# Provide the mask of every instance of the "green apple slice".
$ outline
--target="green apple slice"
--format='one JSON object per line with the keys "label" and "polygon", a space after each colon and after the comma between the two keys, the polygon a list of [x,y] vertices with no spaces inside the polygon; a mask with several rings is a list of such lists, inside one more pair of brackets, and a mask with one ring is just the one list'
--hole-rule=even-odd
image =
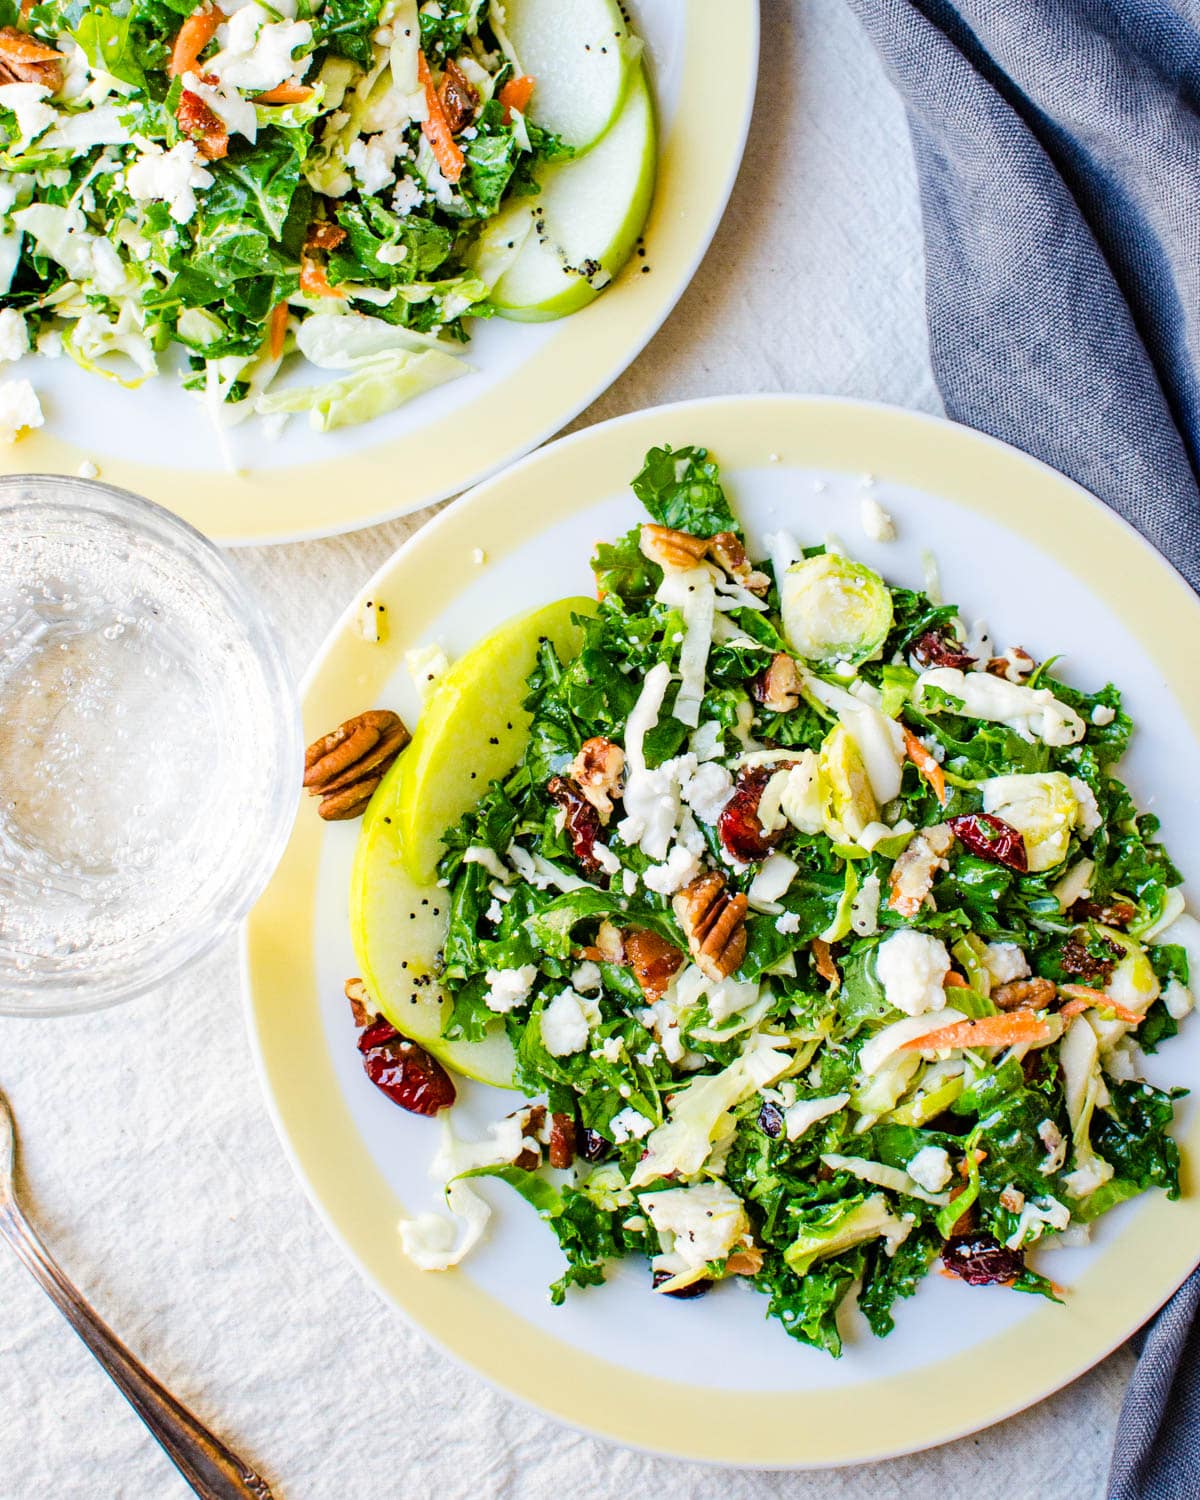
{"label": "green apple slice", "polygon": [[396,820],[406,868],[416,883],[434,884],[444,833],[476,804],[491,780],[506,774],[522,756],[531,716],[521,707],[541,639],[548,639],[564,661],[579,653],[583,634],[571,615],[595,613],[595,601],[574,596],[512,618],[464,655],[440,680],[436,692],[425,706],[411,743],[400,759]]}
{"label": "green apple slice", "polygon": [[534,77],[535,85],[528,112],[529,120],[557,136],[581,154],[593,147],[615,121],[624,97],[632,60],[636,57],[638,45],[631,37],[616,0],[503,0],[503,27],[522,74]]}
{"label": "green apple slice", "polygon": [[563,660],[578,654],[582,634],[570,616],[595,612],[594,600],[571,597],[514,618],[472,649],[447,672],[423,712],[410,746],[391,768],[371,800],[362,824],[351,877],[349,925],[361,975],[380,1012],[397,1028],[461,1074],[504,1087],[511,1086],[515,1058],[501,1022],[482,1043],[449,1042],[442,1037],[450,1005],[437,980],[437,961],[445,940],[449,893],[435,883],[444,832],[474,805],[490,781],[505,774],[521,757],[530,720],[521,704],[541,639],[550,639]]}
{"label": "green apple slice", "polygon": [[544,169],[540,194],[532,205],[519,201],[504,212],[524,219],[524,237],[516,254],[493,288],[490,299],[502,316],[519,321],[545,321],[572,314],[592,301],[628,260],[643,229],[652,199],[656,167],[655,124],[650,92],[639,63],[632,68],[628,88],[618,118],[597,145],[586,156]]}

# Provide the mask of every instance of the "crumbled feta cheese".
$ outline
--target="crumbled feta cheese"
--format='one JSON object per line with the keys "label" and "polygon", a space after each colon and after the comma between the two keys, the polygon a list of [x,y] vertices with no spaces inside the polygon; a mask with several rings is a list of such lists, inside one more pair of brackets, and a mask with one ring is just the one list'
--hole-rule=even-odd
{"label": "crumbled feta cheese", "polygon": [[1015,1250],[1040,1238],[1046,1228],[1058,1231],[1066,1230],[1070,1222],[1070,1210],[1063,1204],[1050,1196],[1038,1201],[1026,1201],[1020,1211],[1018,1222],[1014,1230],[1004,1242],[1007,1248]]}
{"label": "crumbled feta cheese", "polygon": [[482,566],[486,560],[486,554],[484,549],[476,547],[472,553],[472,561],[477,566]]}
{"label": "crumbled feta cheese", "polygon": [[698,1269],[708,1262],[725,1258],[748,1233],[750,1226],[742,1202],[725,1183],[716,1181],[641,1195],[639,1203],[658,1233],[672,1237],[669,1249],[679,1255],[688,1269]]}
{"label": "crumbled feta cheese", "polygon": [[911,1017],[945,1006],[944,980],[950,968],[949,954],[942,940],[911,929],[899,929],[878,946],[876,956],[876,973],[890,1005]]}
{"label": "crumbled feta cheese", "polygon": [[678,843],[671,847],[664,862],[649,866],[642,874],[643,883],[649,889],[663,895],[670,895],[680,890],[698,875],[702,868],[701,863],[694,852]]}
{"label": "crumbled feta cheese", "polygon": [[1116,716],[1116,710],[1109,705],[1098,703],[1091,710],[1090,719],[1093,725],[1104,727],[1112,723]]}
{"label": "crumbled feta cheese", "polygon": [[90,460],[84,460],[79,466],[77,471],[78,477],[87,480],[93,480],[99,477],[100,471],[97,465]]}
{"label": "crumbled feta cheese", "polygon": [[394,180],[393,155],[381,141],[381,136],[357,137],[346,152],[345,161],[363,192],[369,195],[377,195]]}
{"label": "crumbled feta cheese", "polygon": [[798,913],[785,911],[775,921],[775,927],[781,934],[788,935],[796,933],[800,926],[800,917]]}
{"label": "crumbled feta cheese", "polygon": [[928,1192],[939,1193],[945,1188],[951,1177],[951,1167],[948,1152],[943,1148],[930,1145],[922,1148],[907,1164],[907,1171],[910,1177]]}
{"label": "crumbled feta cheese", "polygon": [[617,874],[622,868],[619,858],[615,855],[603,841],[596,839],[593,845],[593,855],[600,870],[609,875]]}
{"label": "crumbled feta cheese", "polygon": [[679,780],[681,799],[700,821],[711,826],[715,825],[733,793],[733,782],[730,773],[723,767],[711,761],[700,763],[693,752],[667,763]]}
{"label": "crumbled feta cheese", "polygon": [[893,518],[873,496],[864,496],[860,502],[860,518],[863,530],[869,539],[879,542],[889,542],[896,539],[897,532]]}
{"label": "crumbled feta cheese", "polygon": [[616,1144],[622,1144],[631,1139],[643,1139],[654,1127],[654,1123],[639,1111],[630,1106],[623,1109],[613,1116],[609,1126]]}
{"label": "crumbled feta cheese", "polygon": [[44,328],[38,335],[36,347],[38,354],[45,358],[54,359],[62,357],[63,351],[62,335],[61,330],[54,328]]}
{"label": "crumbled feta cheese", "polygon": [[211,174],[198,164],[198,148],[193,141],[181,141],[165,153],[155,147],[147,147],[126,173],[126,185],[132,197],[140,201],[153,200],[167,202],[172,219],[179,223],[187,223],[197,210],[196,190],[210,187],[214,179]]}
{"label": "crumbled feta cheese", "polygon": [[0,363],[18,360],[29,350],[29,338],[27,325],[23,314],[15,308],[0,309]]}
{"label": "crumbled feta cheese", "polygon": [[581,1051],[586,1047],[591,1026],[599,1021],[599,1010],[596,1002],[585,1000],[568,987],[554,997],[542,1012],[540,1022],[541,1039],[552,1056],[565,1056]]}
{"label": "crumbled feta cheese", "polygon": [[1102,824],[1102,820],[1095,795],[1091,787],[1079,777],[1070,777],[1069,782],[1079,804],[1076,816],[1076,825],[1083,837],[1088,838],[1097,831]]}
{"label": "crumbled feta cheese", "polygon": [[577,992],[586,993],[598,990],[601,986],[602,977],[599,965],[589,959],[577,966],[571,975],[571,985]]}
{"label": "crumbled feta cheese", "polygon": [[993,985],[998,986],[1029,976],[1031,972],[1025,953],[1015,942],[988,942],[984,956],[984,963]]}
{"label": "crumbled feta cheese", "polygon": [[1082,1199],[1088,1196],[1109,1180],[1114,1174],[1114,1167],[1101,1157],[1093,1156],[1071,1172],[1063,1175],[1062,1182],[1070,1196],[1077,1199]]}
{"label": "crumbled feta cheese", "polygon": [[22,431],[43,426],[44,418],[36,393],[28,379],[0,381],[0,443],[13,444]]}
{"label": "crumbled feta cheese", "polygon": [[723,745],[723,727],[716,721],[705,721],[689,736],[689,752],[695,756],[698,762],[713,760],[721,756]]}
{"label": "crumbled feta cheese", "polygon": [[406,175],[397,179],[395,188],[391,196],[391,210],[400,217],[406,216],[423,202],[423,191],[412,177]]}
{"label": "crumbled feta cheese", "polygon": [[620,1036],[611,1036],[606,1038],[599,1050],[599,1054],[603,1059],[611,1064],[616,1064],[620,1060],[623,1049],[623,1044]]}
{"label": "crumbled feta cheese", "polygon": [[492,1011],[503,1014],[511,1011],[527,999],[537,976],[537,968],[529,963],[518,968],[502,969],[487,969],[485,976],[488,990],[484,997],[484,1003]]}
{"label": "crumbled feta cheese", "polygon": [[626,896],[631,896],[636,893],[638,882],[638,877],[635,871],[627,868],[622,871],[622,886]]}
{"label": "crumbled feta cheese", "polygon": [[497,898],[493,898],[485,913],[485,919],[494,925],[499,923],[502,919],[503,915],[503,908],[501,903]]}
{"label": "crumbled feta cheese", "polygon": [[230,16],[229,21],[217,29],[216,38],[220,51],[204,64],[205,71],[218,77],[224,84],[255,94],[268,91],[290,78],[303,76],[310,59],[293,59],[293,52],[312,43],[312,25],[306,21],[274,21],[265,7],[257,3],[245,5]]}
{"label": "crumbled feta cheese", "polygon": [[15,115],[22,142],[27,144],[47,129],[57,119],[57,110],[45,102],[50,96],[50,90],[40,84],[19,82],[0,85],[0,108],[7,109]]}

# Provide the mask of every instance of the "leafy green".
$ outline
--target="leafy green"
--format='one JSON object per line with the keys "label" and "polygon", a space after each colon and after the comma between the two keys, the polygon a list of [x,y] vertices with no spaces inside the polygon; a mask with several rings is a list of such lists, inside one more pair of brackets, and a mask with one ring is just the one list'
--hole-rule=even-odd
{"label": "leafy green", "polygon": [[647,454],[642,471],[630,482],[635,494],[655,521],[661,525],[700,536],[709,536],[721,531],[737,531],[737,524],[719,479],[719,470],[704,448],[685,447],[677,450],[665,447],[653,449]]}

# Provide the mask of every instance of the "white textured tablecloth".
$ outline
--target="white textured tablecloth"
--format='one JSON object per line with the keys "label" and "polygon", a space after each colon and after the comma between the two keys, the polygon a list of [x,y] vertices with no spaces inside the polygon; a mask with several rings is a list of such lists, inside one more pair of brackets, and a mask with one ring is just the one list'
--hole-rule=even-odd
{"label": "white textured tablecloth", "polygon": [[[22,1125],[29,1206],[53,1249],[102,1314],[175,1392],[257,1465],[285,1500],[382,1500],[397,1497],[498,1500],[861,1497],[883,1500],[917,1493],[974,1500],[1068,1500],[1099,1495],[1130,1356],[1122,1352],[1053,1400],[992,1430],[924,1455],[831,1474],[725,1472],[617,1449],[555,1425],[506,1399],[426,1345],[343,1261],[292,1178],[261,1101],[244,1033],[234,942],[164,992],[95,1018],[33,1023],[0,1020],[0,1077]],[[711,394],[788,390],[844,393],[937,410],[925,344],[919,212],[903,113],[865,40],[838,0],[765,0],[760,91],[745,166],[717,240],[673,317],[638,362],[577,425],[666,401]],[[190,1493],[109,1382],[14,1259],[0,1252],[0,1500],[172,1500]],[[298,674],[356,587],[427,517],[423,514],[347,538],[239,553],[236,559],[276,622]]]}

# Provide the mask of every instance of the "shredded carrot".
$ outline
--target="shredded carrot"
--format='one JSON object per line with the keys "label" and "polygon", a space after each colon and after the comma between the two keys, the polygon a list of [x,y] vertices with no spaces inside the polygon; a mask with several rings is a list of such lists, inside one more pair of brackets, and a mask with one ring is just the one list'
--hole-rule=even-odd
{"label": "shredded carrot", "polygon": [[932,1051],[963,1048],[1013,1046],[1048,1041],[1054,1037],[1053,1027],[1030,1011],[1018,1011],[982,1017],[945,1026],[903,1044],[902,1050]]}
{"label": "shredded carrot", "polygon": [[168,69],[169,76],[175,77],[195,70],[199,57],[226,18],[219,8],[214,6],[210,9],[198,11],[184,21],[175,39]]}
{"label": "shredded carrot", "polygon": [[288,307],[286,302],[281,301],[272,309],[268,322],[268,348],[271,359],[278,360],[282,356],[285,342],[288,319]]}
{"label": "shredded carrot", "polygon": [[943,982],[944,987],[961,988],[970,988],[969,982],[955,971],[952,970],[947,973]]}
{"label": "shredded carrot", "polygon": [[904,743],[907,756],[917,767],[920,773],[930,786],[936,795],[940,805],[945,806],[947,799],[945,777],[941,767],[933,755],[912,731],[903,726]]}
{"label": "shredded carrot", "polygon": [[512,110],[523,114],[527,109],[535,84],[535,79],[528,74],[509,79],[499,91],[498,98],[504,110],[503,123],[509,124]]}
{"label": "shredded carrot", "polygon": [[309,86],[293,81],[283,82],[267,92],[255,96],[254,103],[264,105],[288,105],[302,103],[312,96],[314,90]]}
{"label": "shredded carrot", "polygon": [[422,124],[422,131],[429,142],[442,174],[450,184],[459,182],[465,165],[465,157],[455,141],[434,83],[423,51],[418,51],[418,77],[424,90],[428,116]]}
{"label": "shredded carrot", "polygon": [[1069,984],[1059,986],[1059,993],[1069,997],[1069,1003],[1061,1008],[1060,1014],[1067,1017],[1076,1015],[1089,1008],[1102,1008],[1112,1012],[1120,1020],[1132,1025],[1139,1025],[1145,1018],[1143,1014],[1135,1011],[1114,1000],[1104,992],[1087,986]]}
{"label": "shredded carrot", "polygon": [[308,257],[302,257],[299,281],[300,290],[306,295],[345,298],[345,293],[342,289],[330,285],[323,266]]}

